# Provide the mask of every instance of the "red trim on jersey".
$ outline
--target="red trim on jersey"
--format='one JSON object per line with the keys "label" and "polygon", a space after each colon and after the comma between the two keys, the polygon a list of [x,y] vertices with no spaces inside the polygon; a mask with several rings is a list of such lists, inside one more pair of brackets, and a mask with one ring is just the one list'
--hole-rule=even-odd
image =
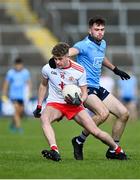
{"label": "red trim on jersey", "polygon": [[42,109],[42,106],[38,104],[37,107],[38,109]]}
{"label": "red trim on jersey", "polygon": [[71,62],[71,67],[81,72],[84,72],[84,68],[77,64],[73,62]]}
{"label": "red trim on jersey", "polygon": [[66,116],[68,120],[70,120],[76,116],[77,114],[78,113],[83,110],[85,109],[82,105],[78,106],[75,105],[65,104],[53,102],[51,103],[52,102],[48,103],[47,102],[47,106],[51,106],[56,109],[57,109],[62,112],[63,116]]}

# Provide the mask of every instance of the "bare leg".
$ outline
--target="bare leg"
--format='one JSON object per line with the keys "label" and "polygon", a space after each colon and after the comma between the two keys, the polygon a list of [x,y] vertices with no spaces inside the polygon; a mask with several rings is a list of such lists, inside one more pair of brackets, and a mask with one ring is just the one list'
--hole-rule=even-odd
{"label": "bare leg", "polygon": [[24,106],[23,105],[16,102],[14,103],[15,113],[13,119],[13,124],[14,124],[16,128],[20,128],[21,126],[21,118],[24,110]]}
{"label": "bare leg", "polygon": [[[93,120],[96,124],[98,126],[104,122],[108,117],[109,116],[109,112],[105,105],[103,103],[96,95],[93,94],[89,96],[88,97],[84,105],[90,110],[95,112],[95,113],[92,119],[93,119]],[[85,129],[83,130],[84,134],[89,135],[89,132]]]}
{"label": "bare leg", "polygon": [[112,114],[114,114],[117,118],[113,126],[112,132],[112,136],[115,141],[119,141],[123,133],[127,122],[129,117],[129,113],[125,106],[117,99],[112,95],[110,93],[109,96],[108,95],[104,101],[103,101],[104,103]]}
{"label": "bare leg", "polygon": [[126,106],[130,113],[130,120],[133,121],[137,120],[138,118],[138,114],[137,105],[135,101],[132,101],[128,103],[127,102]]}
{"label": "bare leg", "polygon": [[75,120],[76,118],[76,122],[80,124],[82,126],[89,132],[94,136],[100,140],[105,144],[106,144],[114,149],[118,146],[117,145],[109,134],[101,130],[97,127],[95,123],[88,114],[88,112],[87,114],[84,110],[80,112],[79,112],[77,116],[76,114]]}
{"label": "bare leg", "polygon": [[61,112],[56,109],[52,108],[54,107],[47,106],[43,111],[41,117],[42,122],[42,126],[44,133],[45,136],[47,140],[51,150],[46,150],[46,149],[41,152],[43,156],[44,157],[48,159],[50,159],[56,161],[60,161],[61,159],[58,149],[56,142],[55,133],[51,125],[52,122],[56,121],[56,120],[61,118],[62,114]]}
{"label": "bare leg", "polygon": [[[75,118],[77,122],[78,123],[82,126],[89,132],[94,136],[110,147],[108,150],[106,153],[106,157],[109,159],[115,159],[126,160],[127,158],[126,154],[123,151],[117,144],[109,134],[103,131],[97,127],[95,123],[86,111],[82,110],[84,111],[79,112],[77,116]],[[77,160],[83,160],[83,144],[80,143],[79,140],[80,137],[75,137],[72,139],[72,143],[74,151],[74,158]],[[110,154],[110,148],[113,150],[113,153]]]}
{"label": "bare leg", "polygon": [[50,146],[54,144],[56,145],[56,140],[54,131],[51,124],[53,122],[62,116],[62,113],[56,109],[53,108],[49,106],[45,108],[42,113],[41,118],[42,122],[42,126],[44,133],[45,136]]}

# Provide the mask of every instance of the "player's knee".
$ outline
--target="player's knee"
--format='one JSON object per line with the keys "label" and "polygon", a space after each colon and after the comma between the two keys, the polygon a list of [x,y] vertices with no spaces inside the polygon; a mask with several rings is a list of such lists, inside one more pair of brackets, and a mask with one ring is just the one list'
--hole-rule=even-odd
{"label": "player's knee", "polygon": [[101,123],[105,122],[109,115],[109,110],[107,109],[101,113],[100,118],[101,118],[100,123]]}
{"label": "player's knee", "polygon": [[42,125],[48,124],[49,122],[48,116],[47,118],[43,113],[40,118],[42,123]]}
{"label": "player's knee", "polygon": [[123,122],[127,122],[129,118],[129,111],[126,109],[121,115],[121,119]]}
{"label": "player's knee", "polygon": [[128,121],[129,117],[129,111],[127,109],[125,113],[124,112],[124,117],[125,121]]}

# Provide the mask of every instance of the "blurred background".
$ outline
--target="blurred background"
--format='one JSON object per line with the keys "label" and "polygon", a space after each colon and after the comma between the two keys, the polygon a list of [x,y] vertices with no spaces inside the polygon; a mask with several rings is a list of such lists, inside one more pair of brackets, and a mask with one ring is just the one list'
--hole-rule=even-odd
{"label": "blurred background", "polygon": [[[7,70],[12,66],[13,62],[16,57],[22,57],[25,65],[30,71],[33,85],[32,100],[28,104],[28,108],[26,105],[26,114],[31,115],[36,103],[33,99],[36,98],[38,86],[40,82],[41,67],[48,62],[48,60],[51,56],[51,48],[59,41],[64,41],[68,43],[72,46],[76,41],[78,41],[87,35],[88,25],[88,20],[95,15],[102,15],[107,21],[105,37],[108,46],[107,51],[107,55],[110,59],[111,62],[126,71],[131,71],[136,77],[138,82],[137,107],[138,109],[140,102],[140,97],[139,93],[140,89],[140,23],[139,19],[140,13],[140,0],[62,0],[0,0],[0,93]],[[116,82],[118,78],[111,71],[106,73],[113,78],[115,82],[114,92],[113,93],[117,95],[117,89],[118,87]],[[2,110],[3,104],[1,100],[0,107],[0,112],[2,116],[4,114]],[[9,109],[5,111],[13,113],[9,104]],[[4,108],[8,108],[8,104],[7,106]]]}

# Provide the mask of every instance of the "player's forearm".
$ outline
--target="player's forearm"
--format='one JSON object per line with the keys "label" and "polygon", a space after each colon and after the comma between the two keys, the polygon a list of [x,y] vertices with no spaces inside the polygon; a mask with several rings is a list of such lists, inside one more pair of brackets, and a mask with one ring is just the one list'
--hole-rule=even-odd
{"label": "player's forearm", "polygon": [[3,96],[7,96],[8,88],[8,82],[6,80],[3,85],[2,94]]}
{"label": "player's forearm", "polygon": [[109,59],[105,57],[103,63],[104,66],[111,70],[112,70],[116,67],[109,61]]}
{"label": "player's forearm", "polygon": [[82,102],[85,102],[88,96],[88,94],[86,93],[84,93],[81,98]]}
{"label": "player's forearm", "polygon": [[86,101],[86,100],[88,96],[87,92],[87,88],[84,86],[82,87],[81,88],[82,94],[81,98],[82,102]]}
{"label": "player's forearm", "polygon": [[38,105],[42,105],[43,102],[47,91],[46,86],[45,86],[41,83],[39,87],[38,94]]}
{"label": "player's forearm", "polygon": [[69,51],[69,55],[70,57],[78,55],[79,52],[78,49],[74,48],[70,48]]}

